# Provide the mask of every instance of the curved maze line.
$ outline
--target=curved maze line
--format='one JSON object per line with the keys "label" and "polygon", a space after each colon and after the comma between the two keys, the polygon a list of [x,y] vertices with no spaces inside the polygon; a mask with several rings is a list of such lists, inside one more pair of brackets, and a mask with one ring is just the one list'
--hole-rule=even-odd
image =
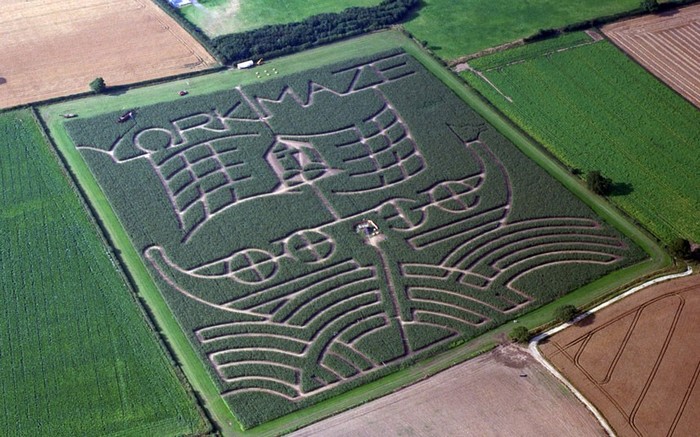
{"label": "curved maze line", "polygon": [[[331,137],[338,136],[337,148],[358,147],[357,156],[348,154],[348,161],[371,160],[378,172],[400,166],[401,179],[375,188],[369,185],[351,192],[337,191],[333,194],[369,193],[404,181],[429,168],[405,121],[378,86],[413,73],[400,56],[392,56],[335,73],[355,75],[345,91],[310,81],[305,95],[286,85],[275,99],[248,94],[238,86],[241,102],[225,114],[200,113],[172,121],[178,137],[186,140],[159,163],[147,154],[167,190],[169,180],[189,172],[194,180],[178,188],[180,194],[209,173],[204,160],[215,160],[222,169],[233,161],[219,157],[221,148],[213,142],[235,140],[235,135],[195,144],[188,143],[196,131],[228,132],[237,121],[258,125],[263,132],[237,135],[270,135],[271,142],[264,159],[279,179],[274,191],[239,199],[217,211],[206,210],[204,222],[240,202],[299,191],[292,186],[309,185],[334,218],[312,228],[295,230],[259,249],[245,248],[187,270],[173,263],[159,245],[147,248],[143,254],[169,286],[187,297],[242,320],[197,328],[194,332],[225,388],[222,396],[251,392],[274,394],[294,403],[361,377],[381,366],[414,355],[405,326],[428,336],[421,350],[494,321],[494,313],[509,313],[530,304],[534,298],[512,287],[517,278],[547,265],[570,262],[561,255],[590,257],[602,248],[619,248],[622,241],[594,233],[602,226],[593,220],[574,217],[541,218],[509,224],[508,218],[514,197],[507,168],[482,140],[462,141],[478,170],[460,179],[437,182],[412,197],[385,198],[363,211],[342,217],[336,213],[317,180],[343,171],[327,165],[319,150],[301,156],[304,149],[314,149],[313,139],[325,145]],[[356,125],[309,135],[287,135],[273,130],[274,105],[290,102],[304,109],[313,105],[316,94],[324,91],[341,97],[369,89],[384,104],[363,121],[373,126]],[[387,238],[401,231],[408,246],[416,252],[437,246],[449,249],[435,264],[399,263],[385,252],[388,242],[372,242],[382,265],[364,266],[353,259],[331,259],[338,243],[332,238],[334,226],[348,225],[373,213],[385,220]],[[179,274],[200,280],[230,280],[237,296],[210,302],[178,285]],[[391,351],[392,356],[372,353],[376,336],[400,336],[404,350]],[[177,205],[177,192],[168,194],[181,218],[208,194],[203,191],[186,205]],[[495,305],[478,299],[479,292],[496,291],[502,285],[515,294],[497,298]],[[289,262],[302,262],[305,273],[287,280],[280,271]],[[383,78],[379,83],[360,87],[359,80],[366,67]],[[321,175],[292,173],[296,166],[311,162],[312,171],[326,171]],[[236,109],[245,104],[256,114],[253,118],[236,118]],[[414,174],[401,166],[410,159],[420,159],[420,167]],[[165,162],[175,157],[184,161],[169,164],[172,173],[165,174]],[[486,265],[496,270],[492,276],[475,269]],[[186,233],[185,240],[201,228],[202,222]],[[378,156],[382,153],[393,153],[394,161]],[[385,136],[387,144],[369,141]],[[570,250],[556,250],[574,244],[581,246]],[[199,146],[209,148],[183,154]],[[106,152],[116,159],[114,150]],[[288,181],[283,174],[292,172]]]}

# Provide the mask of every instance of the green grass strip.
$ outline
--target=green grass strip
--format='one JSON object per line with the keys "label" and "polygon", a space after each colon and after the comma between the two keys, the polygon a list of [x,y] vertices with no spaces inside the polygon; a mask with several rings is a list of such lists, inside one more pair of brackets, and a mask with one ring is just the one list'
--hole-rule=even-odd
{"label": "green grass strip", "polygon": [[52,117],[51,122],[47,124],[56,145],[68,164],[70,170],[77,176],[81,186],[98,215],[138,288],[138,294],[144,298],[156,320],[176,354],[184,373],[194,388],[203,397],[206,407],[226,435],[233,435],[240,430],[231,411],[216,387],[174,316],[144,265],[102,190],[97,183],[79,152],[73,145],[63,127],[60,117]]}

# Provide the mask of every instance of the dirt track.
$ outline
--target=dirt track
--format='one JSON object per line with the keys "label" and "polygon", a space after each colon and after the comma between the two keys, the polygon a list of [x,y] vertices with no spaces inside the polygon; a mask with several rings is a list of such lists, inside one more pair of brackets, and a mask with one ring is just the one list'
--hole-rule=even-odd
{"label": "dirt track", "polygon": [[700,107],[700,40],[700,4],[656,15],[649,15],[604,26],[602,30],[609,38],[641,64],[696,106]]}
{"label": "dirt track", "polygon": [[697,321],[700,314],[700,276],[694,276],[662,283],[639,292],[567,329],[540,343],[540,350],[600,411],[619,436],[656,436],[660,435],[693,436],[700,432],[697,420],[700,415],[700,348],[700,326]]}
{"label": "dirt track", "polygon": [[145,0],[125,0],[118,2],[103,0],[65,0],[60,2],[5,0],[0,18],[0,108],[87,91],[89,82],[97,76],[103,77],[108,85],[120,85],[207,68],[217,63],[197,42],[152,2]]}
{"label": "dirt track", "polygon": [[398,435],[419,436],[501,436],[507,435],[570,436],[606,435],[591,413],[569,392],[526,352],[513,346],[507,346],[466,362],[400,391],[325,420],[296,432],[291,436],[394,436]]}

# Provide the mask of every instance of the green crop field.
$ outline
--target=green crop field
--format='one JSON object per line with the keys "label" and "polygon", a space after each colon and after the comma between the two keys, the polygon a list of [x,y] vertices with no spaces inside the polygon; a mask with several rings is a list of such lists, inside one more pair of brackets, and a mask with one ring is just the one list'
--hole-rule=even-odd
{"label": "green crop field", "polygon": [[135,108],[134,116],[119,124],[120,111],[65,122],[66,129],[104,191],[153,278],[232,410],[246,428],[320,401],[377,378],[444,348],[458,339],[471,337],[542,305],[601,276],[644,259],[646,255],[502,137],[412,57],[398,50],[209,94]]}
{"label": "green crop field", "polygon": [[232,33],[242,32],[272,24],[281,24],[299,21],[311,16],[323,13],[339,12],[350,7],[362,7],[378,5],[382,0],[316,0],[312,1],[302,0],[289,0],[281,1],[259,0],[199,0],[198,4],[185,6],[179,10],[187,20],[193,23],[211,37]]}
{"label": "green crop field", "polygon": [[553,28],[634,9],[639,6],[641,0],[588,0],[584,2],[573,0],[537,0],[523,1],[501,0],[423,0],[424,4],[414,18],[404,25],[418,40],[427,41],[428,46],[443,59],[453,59],[488,48],[529,36],[544,28]]}
{"label": "green crop field", "polygon": [[[469,62],[475,70],[463,72],[463,77],[508,116],[567,165],[585,172],[599,170],[616,184],[609,199],[667,243],[678,236],[700,242],[700,192],[697,185],[697,170],[700,166],[700,112],[689,103],[658,81],[607,41],[601,41],[562,51],[546,53],[536,44],[518,49],[523,62],[514,62],[517,58],[503,53]],[[574,35],[561,40],[563,47],[570,43]]]}
{"label": "green crop field", "polygon": [[145,435],[176,435],[202,433],[208,429],[195,406],[193,397],[186,392],[107,251],[105,245],[43,136],[40,128],[29,111],[15,111],[0,115],[0,310],[2,322],[0,334],[0,428],[6,436]]}

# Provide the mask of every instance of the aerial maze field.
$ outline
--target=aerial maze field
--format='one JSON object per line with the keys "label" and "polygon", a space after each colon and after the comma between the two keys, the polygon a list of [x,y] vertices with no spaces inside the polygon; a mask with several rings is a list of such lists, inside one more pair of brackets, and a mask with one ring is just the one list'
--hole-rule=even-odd
{"label": "aerial maze field", "polygon": [[68,132],[97,179],[167,301],[233,411],[247,428],[353,388],[514,318],[606,274],[644,259],[646,255],[523,155],[410,56],[398,50],[206,96],[136,108],[133,119],[117,124],[118,112],[66,122]]}

